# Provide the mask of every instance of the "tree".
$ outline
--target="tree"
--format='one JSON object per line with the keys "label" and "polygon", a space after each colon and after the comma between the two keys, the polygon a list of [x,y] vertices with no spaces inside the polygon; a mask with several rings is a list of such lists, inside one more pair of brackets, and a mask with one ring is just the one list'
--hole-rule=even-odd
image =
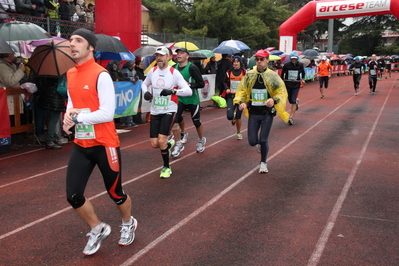
{"label": "tree", "polygon": [[347,28],[349,29],[346,30],[339,47],[339,53],[353,53],[363,55],[370,55],[374,53],[378,53],[384,51],[388,52],[390,50],[385,47],[384,40],[381,34],[386,30],[398,31],[398,26],[397,19],[392,15],[379,15],[377,16],[368,16],[356,18],[354,23]]}

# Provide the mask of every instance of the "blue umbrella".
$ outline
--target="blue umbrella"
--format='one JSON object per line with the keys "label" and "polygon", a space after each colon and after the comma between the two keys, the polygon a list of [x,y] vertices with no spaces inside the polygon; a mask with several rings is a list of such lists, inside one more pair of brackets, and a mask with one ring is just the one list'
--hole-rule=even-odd
{"label": "blue umbrella", "polygon": [[277,55],[278,56],[283,54],[285,53],[279,50],[273,50],[268,53],[272,55]]}
{"label": "blue umbrella", "polygon": [[347,56],[344,56],[341,58],[346,59],[353,59],[353,57],[349,55],[345,55]]}
{"label": "blue umbrella", "polygon": [[111,52],[99,51],[95,53],[95,58],[99,60],[135,60],[135,56],[132,53],[128,52],[113,53]]}
{"label": "blue umbrella", "polygon": [[228,46],[235,48],[239,50],[250,50],[250,47],[243,42],[242,41],[234,40],[226,40],[219,44],[219,47]]}
{"label": "blue umbrella", "polygon": [[241,53],[241,51],[233,47],[229,46],[220,46],[212,50],[213,53],[228,54],[232,54],[230,55],[237,54]]}

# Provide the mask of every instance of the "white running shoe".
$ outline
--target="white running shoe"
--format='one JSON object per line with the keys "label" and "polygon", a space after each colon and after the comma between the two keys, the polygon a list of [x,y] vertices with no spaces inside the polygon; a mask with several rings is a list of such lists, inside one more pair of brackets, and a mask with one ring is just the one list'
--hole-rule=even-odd
{"label": "white running shoe", "polygon": [[259,169],[259,173],[266,173],[268,172],[267,165],[265,162],[261,162],[260,165]]}
{"label": "white running shoe", "polygon": [[167,142],[170,143],[170,148],[168,150],[169,155],[171,155],[172,148],[174,147],[175,143],[174,139],[171,139]]}
{"label": "white running shoe", "polygon": [[184,145],[187,141],[188,137],[188,133],[189,132],[185,131],[180,133],[181,135],[181,141]]}
{"label": "white running shoe", "polygon": [[133,222],[129,225],[124,225],[122,222],[120,233],[121,231],[121,236],[119,242],[118,242],[120,246],[125,246],[129,245],[134,241],[135,237],[135,231],[137,228],[138,223],[136,219],[132,217],[131,217]]}
{"label": "white running shoe", "polygon": [[202,139],[198,139],[197,148],[196,152],[198,153],[202,153],[205,149],[206,139],[204,136]]}
{"label": "white running shoe", "polygon": [[91,231],[86,235],[90,237],[89,238],[88,242],[83,251],[83,254],[87,255],[91,255],[93,254],[100,248],[102,241],[106,239],[109,235],[111,231],[111,227],[107,224],[102,222],[102,228],[100,233],[96,234]]}
{"label": "white running shoe", "polygon": [[178,142],[177,142],[175,147],[174,148],[173,152],[171,154],[172,157],[177,157],[181,154],[179,153],[182,152],[185,148],[182,142],[180,141]]}

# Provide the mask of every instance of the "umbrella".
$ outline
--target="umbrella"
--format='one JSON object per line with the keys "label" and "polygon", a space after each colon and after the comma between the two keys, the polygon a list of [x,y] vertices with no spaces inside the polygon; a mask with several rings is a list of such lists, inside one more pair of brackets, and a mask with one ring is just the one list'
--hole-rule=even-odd
{"label": "umbrella", "polygon": [[100,51],[97,51],[95,54],[95,58],[99,60],[135,60],[136,57],[131,53],[129,52],[124,52],[116,53]]}
{"label": "umbrella", "polygon": [[69,41],[60,41],[54,40],[49,43],[36,47],[29,60],[27,65],[38,75],[55,76],[60,76],[66,72],[71,68],[75,66],[75,62],[71,56],[71,50]]}
{"label": "umbrella", "polygon": [[52,37],[46,31],[39,26],[35,24],[27,22],[15,21],[11,21],[13,22],[4,23],[0,25],[0,37],[7,41],[31,41],[49,39]]}
{"label": "umbrella", "polygon": [[154,55],[155,51],[156,51],[156,47],[152,46],[144,46],[135,50],[133,53],[136,57],[143,57],[147,56]]}
{"label": "umbrella", "polygon": [[108,35],[102,34],[98,34],[94,35],[97,37],[96,51],[100,51],[116,53],[124,52],[129,53],[129,51],[125,45],[117,38]]}
{"label": "umbrella", "polygon": [[197,52],[189,52],[189,55],[191,59],[205,59],[207,58],[204,54]]}
{"label": "umbrella", "polygon": [[299,62],[301,62],[305,68],[306,67],[310,64],[310,59],[304,58],[300,59],[299,58]]}
{"label": "umbrella", "polygon": [[399,58],[399,55],[392,55],[391,58],[395,59]]}
{"label": "umbrella", "polygon": [[9,44],[1,38],[0,39],[0,54],[13,54],[14,52],[11,48]]}
{"label": "umbrella", "polygon": [[61,37],[56,36],[52,36],[52,38],[50,39],[40,40],[36,41],[32,41],[30,44],[34,46],[38,46],[51,42],[53,40],[58,40],[63,41],[67,40]]}
{"label": "umbrella", "polygon": [[197,50],[199,51],[195,51],[204,55],[208,58],[214,57],[216,55],[210,50]]}
{"label": "umbrella", "polygon": [[173,45],[176,46],[177,46],[181,48],[186,48],[186,49],[191,51],[198,50],[199,50],[198,46],[195,44],[191,42],[181,41],[182,42],[177,42]]}
{"label": "umbrella", "polygon": [[227,40],[222,42],[221,42],[218,47],[229,46],[235,48],[239,50],[250,50],[250,47],[243,42],[242,41],[234,40]]}
{"label": "umbrella", "polygon": [[349,55],[346,55],[341,58],[343,59],[353,59],[353,57]]}
{"label": "umbrella", "polygon": [[301,54],[304,55],[305,58],[312,59],[317,59],[319,55],[319,54],[316,50],[312,49],[308,49],[306,50]]}
{"label": "umbrella", "polygon": [[339,60],[341,59],[335,56],[334,56],[329,59],[331,60]]}
{"label": "umbrella", "polygon": [[285,53],[279,50],[273,50],[268,52],[270,53],[268,54],[273,55],[279,56]]}
{"label": "umbrella", "polygon": [[224,46],[220,47],[220,46],[212,50],[213,53],[228,54],[232,54],[230,55],[237,54],[241,53],[241,51],[233,47],[229,46]]}
{"label": "umbrella", "polygon": [[269,55],[269,61],[274,61],[281,60],[281,57],[280,57],[276,55]]}

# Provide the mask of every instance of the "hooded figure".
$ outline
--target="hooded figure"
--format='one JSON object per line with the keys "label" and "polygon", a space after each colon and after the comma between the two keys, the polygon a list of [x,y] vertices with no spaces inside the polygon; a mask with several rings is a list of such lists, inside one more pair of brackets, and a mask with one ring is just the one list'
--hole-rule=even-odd
{"label": "hooded figure", "polygon": [[136,65],[135,61],[133,60],[129,60],[123,65],[122,72],[126,79],[135,83],[139,78],[135,69]]}

